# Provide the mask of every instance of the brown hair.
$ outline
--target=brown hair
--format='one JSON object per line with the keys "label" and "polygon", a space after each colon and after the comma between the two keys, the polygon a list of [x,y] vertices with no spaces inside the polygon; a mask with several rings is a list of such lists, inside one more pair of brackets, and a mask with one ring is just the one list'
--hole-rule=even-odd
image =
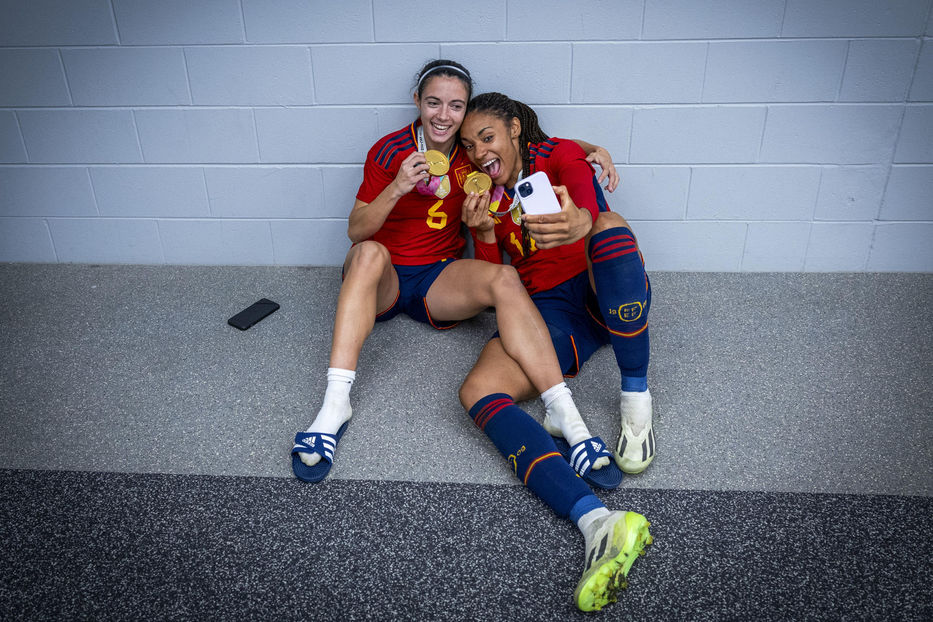
{"label": "brown hair", "polygon": [[416,84],[414,89],[420,99],[427,84],[430,78],[437,76],[442,76],[455,78],[460,80],[464,85],[467,91],[467,101],[472,95],[473,85],[473,81],[468,70],[461,64],[451,60],[445,59],[439,59],[428,62],[416,75]]}

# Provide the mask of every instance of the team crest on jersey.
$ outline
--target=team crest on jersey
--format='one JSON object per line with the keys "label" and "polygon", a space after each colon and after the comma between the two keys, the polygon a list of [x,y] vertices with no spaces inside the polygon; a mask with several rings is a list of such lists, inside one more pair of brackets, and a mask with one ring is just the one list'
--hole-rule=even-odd
{"label": "team crest on jersey", "polygon": [[459,167],[454,171],[458,185],[462,187],[465,180],[467,176],[471,173],[473,169],[471,165],[467,164]]}

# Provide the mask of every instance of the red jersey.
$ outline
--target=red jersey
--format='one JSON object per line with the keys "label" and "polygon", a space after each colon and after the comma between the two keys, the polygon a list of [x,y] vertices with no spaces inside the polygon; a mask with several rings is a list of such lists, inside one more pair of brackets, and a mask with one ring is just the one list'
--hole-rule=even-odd
{"label": "red jersey", "polygon": [[[461,257],[465,242],[460,232],[462,207],[465,197],[462,185],[466,177],[474,169],[462,149],[456,141],[449,156],[450,170],[441,179],[434,193],[426,195],[414,189],[398,201],[379,230],[370,239],[381,243],[389,250],[393,263],[403,265],[425,265],[448,258]],[[420,119],[410,125],[382,138],[369,150],[364,167],[364,178],[356,196],[361,202],[370,203],[394,180],[404,159],[417,149],[417,131],[421,124]]]}
{"label": "red jersey", "polygon": [[[530,294],[548,290],[586,270],[585,240],[548,249],[536,249],[531,241],[531,251],[528,257],[523,256],[521,227],[519,217],[520,211],[516,209],[502,216],[497,216],[495,230],[496,244],[484,244],[474,238],[476,258],[501,264],[501,250],[506,252]],[[586,160],[586,155],[580,146],[570,140],[551,138],[540,143],[529,145],[531,173],[545,171],[553,185],[565,185],[576,206],[589,210],[594,221],[600,211],[610,211],[594,174],[594,169]],[[508,189],[495,211],[505,211],[514,197],[514,189]]]}

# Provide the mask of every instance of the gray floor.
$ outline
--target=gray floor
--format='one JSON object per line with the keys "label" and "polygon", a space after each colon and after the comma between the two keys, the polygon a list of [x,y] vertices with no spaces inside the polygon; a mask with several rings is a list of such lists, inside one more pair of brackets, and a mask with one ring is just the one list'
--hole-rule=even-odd
{"label": "gray floor", "polygon": [[[839,564],[858,557],[838,550],[850,535],[861,543],[876,525],[867,507],[904,516],[920,555],[881,560],[890,577],[871,580],[894,591],[900,617],[923,619],[930,611],[933,468],[933,388],[933,274],[777,274],[651,273],[654,295],[651,313],[652,357],[648,381],[655,399],[658,457],[646,473],[629,478],[605,499],[632,509],[658,508],[654,527],[669,538],[641,563],[645,585],[677,589],[686,579],[691,512],[710,512],[714,499],[738,522],[756,520],[750,557],[788,554],[767,542],[770,520],[790,534],[806,511],[823,530],[837,535],[812,546],[828,547],[807,573],[811,588],[756,611],[755,602],[773,579],[764,560],[745,598],[730,596],[727,584],[709,585],[705,608],[669,609],[667,619],[739,617],[757,611],[765,617],[832,617],[841,610],[867,619],[889,617],[838,582]],[[146,574],[133,566],[108,565],[131,573],[94,589],[63,579],[64,595],[39,572],[48,555],[39,525],[70,524],[59,506],[47,511],[22,499],[35,490],[56,491],[58,481],[88,492],[83,498],[91,532],[120,529],[107,504],[133,518],[124,496],[153,486],[169,506],[206,487],[214,496],[237,486],[268,503],[270,486],[289,508],[309,503],[307,520],[316,524],[315,492],[292,479],[288,455],[293,435],[310,424],[322,391],[340,271],[330,268],[144,267],[0,264],[0,469],[5,469],[0,492],[7,517],[0,535],[22,567],[3,576],[0,601],[27,618],[67,614],[95,618],[101,609],[122,617],[112,605],[121,585],[139,588]],[[580,556],[575,530],[553,517],[516,483],[503,460],[464,414],[455,397],[458,384],[496,324],[487,312],[451,331],[438,332],[401,317],[378,327],[365,347],[353,393],[354,416],[325,489],[361,502],[373,515],[396,521],[394,509],[371,504],[372,495],[437,494],[469,526],[478,520],[464,502],[501,504],[535,525],[551,525],[561,555]],[[606,347],[569,383],[592,431],[616,442],[618,369]],[[200,591],[177,595],[179,610],[158,599],[142,607],[172,617],[200,617],[198,604],[215,598],[215,570]],[[384,618],[418,597],[406,587],[398,602],[363,598],[343,608],[346,619]],[[245,333],[229,327],[225,319],[262,296],[279,302],[282,309]],[[492,535],[520,546],[529,527],[498,518]],[[627,598],[664,618],[664,606],[634,580]],[[491,603],[487,585],[481,610],[517,619],[505,596]],[[269,515],[253,506],[246,520],[257,529],[268,527]],[[409,547],[420,547],[416,515],[406,517]],[[575,576],[560,576],[559,602],[568,604]],[[190,547],[189,537],[175,533],[158,542],[164,547]],[[484,548],[485,572],[496,578],[499,556]],[[468,595],[439,588],[448,609]],[[228,561],[247,574],[257,560],[249,556]],[[248,618],[279,617],[260,601]],[[54,592],[56,606],[21,605]],[[77,529],[68,540],[80,559],[83,532]],[[378,592],[399,581],[392,574],[369,586]],[[814,607],[829,594],[843,599],[835,608]],[[178,563],[180,551],[157,554],[159,563]],[[325,580],[320,589],[332,599],[342,588]],[[834,531],[834,512],[846,511],[851,519]],[[542,580],[559,570],[537,564]],[[241,603],[252,602],[250,588],[242,585]],[[540,404],[528,402],[529,413],[542,417]],[[95,563],[107,566],[107,553],[96,553]],[[772,515],[783,506],[795,520]],[[703,545],[711,548],[717,534],[707,533]],[[339,535],[329,545],[342,552]],[[414,559],[408,572],[424,568]],[[742,583],[742,571],[727,576]]]}

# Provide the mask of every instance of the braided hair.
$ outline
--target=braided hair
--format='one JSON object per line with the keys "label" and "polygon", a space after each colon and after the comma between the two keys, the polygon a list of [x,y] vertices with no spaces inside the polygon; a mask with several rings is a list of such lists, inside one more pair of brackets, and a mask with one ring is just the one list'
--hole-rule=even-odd
{"label": "braided hair", "polygon": [[540,128],[537,115],[533,109],[518,100],[514,100],[503,94],[495,92],[487,92],[479,95],[470,100],[466,112],[481,112],[489,114],[503,121],[507,128],[511,123],[513,118],[518,119],[521,129],[519,140],[519,146],[524,176],[530,175],[530,160],[529,145],[547,140],[549,136]]}

